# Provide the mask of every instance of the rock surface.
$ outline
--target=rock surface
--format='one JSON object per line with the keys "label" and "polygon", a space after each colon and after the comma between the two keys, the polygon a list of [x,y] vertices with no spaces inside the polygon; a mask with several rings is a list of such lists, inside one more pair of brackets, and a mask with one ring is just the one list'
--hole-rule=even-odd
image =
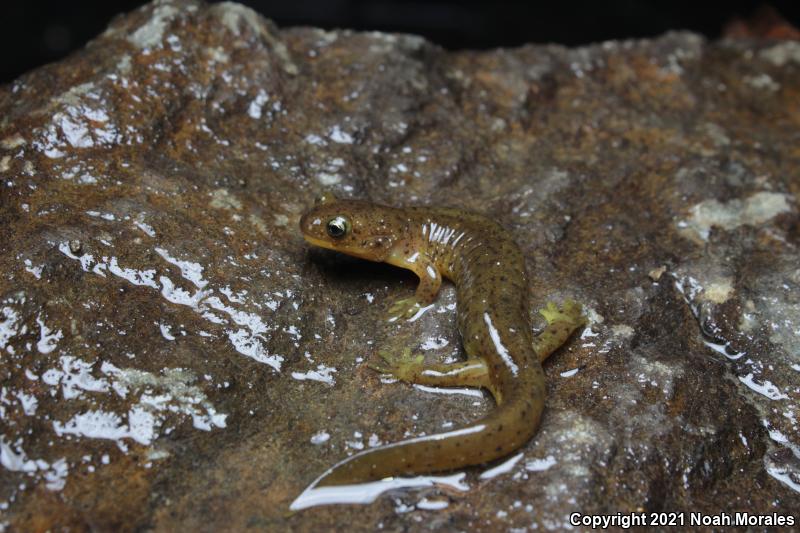
{"label": "rock surface", "polygon": [[[800,509],[800,217],[800,44],[793,42],[706,41],[682,32],[647,41],[610,42],[578,49],[533,45],[511,50],[449,53],[415,36],[277,28],[244,6],[156,1],[117,20],[84,50],[56,64],[41,67],[0,91],[0,530],[117,530],[318,529],[563,530],[571,513],[670,511],[786,513]],[[489,399],[384,383],[365,365],[382,348],[414,347],[435,361],[459,356],[452,287],[445,288],[435,308],[414,323],[386,323],[388,305],[412,292],[416,280],[402,271],[307,249],[296,228],[299,215],[325,187],[345,195],[394,204],[457,205],[494,215],[512,231],[527,255],[533,303],[576,298],[589,308],[592,326],[547,362],[548,405],[539,434],[508,462],[467,470],[460,490],[438,487],[386,493],[369,506],[327,506],[288,514],[289,503],[322,471],[354,450],[472,421],[492,408]]]}

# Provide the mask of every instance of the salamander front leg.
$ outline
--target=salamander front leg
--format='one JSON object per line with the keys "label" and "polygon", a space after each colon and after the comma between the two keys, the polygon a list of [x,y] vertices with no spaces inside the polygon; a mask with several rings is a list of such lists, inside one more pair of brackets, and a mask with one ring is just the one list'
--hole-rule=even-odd
{"label": "salamander front leg", "polygon": [[417,299],[416,297],[410,297],[397,300],[390,306],[388,313],[390,322],[402,318],[409,319],[414,317],[420,310],[423,306]]}
{"label": "salamander front leg", "polygon": [[409,258],[401,258],[393,257],[390,263],[413,271],[419,276],[419,284],[416,290],[414,297],[398,300],[390,307],[389,312],[390,319],[404,318],[408,319],[413,317],[419,312],[421,308],[430,304],[434,301],[441,286],[442,280],[441,274],[432,261],[426,257],[416,254]]}
{"label": "salamander front leg", "polygon": [[560,309],[552,302],[548,302],[545,308],[538,312],[547,320],[547,326],[533,341],[534,349],[542,362],[550,355],[565,343],[575,331],[587,323],[586,318],[583,314],[580,304],[572,300],[567,300]]}
{"label": "salamander front leg", "polygon": [[400,355],[392,355],[385,352],[379,353],[384,362],[369,365],[369,368],[384,374],[388,374],[398,379],[409,383],[439,387],[465,387],[490,388],[488,368],[482,359],[470,359],[466,361],[447,364],[424,363],[424,356],[412,354],[410,349],[406,348]]}

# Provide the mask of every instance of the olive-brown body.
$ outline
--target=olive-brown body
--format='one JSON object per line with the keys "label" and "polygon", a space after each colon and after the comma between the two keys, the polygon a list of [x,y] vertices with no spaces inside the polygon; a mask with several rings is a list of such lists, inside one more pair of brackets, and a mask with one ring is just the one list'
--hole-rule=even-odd
{"label": "olive-brown body", "polygon": [[387,358],[388,364],[381,369],[405,381],[435,386],[470,386],[486,388],[493,396],[498,407],[487,416],[465,427],[442,433],[415,438],[363,451],[340,462],[316,480],[313,486],[350,484],[396,476],[447,470],[484,463],[504,456],[524,445],[537,430],[544,407],[545,381],[541,361],[562,344],[583,321],[578,305],[570,302],[562,312],[552,306],[543,312],[549,324],[541,335],[533,340],[528,303],[528,289],[524,258],[519,248],[505,229],[485,216],[456,209],[419,207],[395,208],[358,201],[339,200],[328,197],[303,216],[300,227],[307,242],[370,260],[385,262],[414,271],[421,278],[414,300],[401,302],[401,314],[409,316],[435,298],[443,277],[452,280],[456,286],[458,326],[467,358],[463,362],[448,364],[424,364],[417,358]]}

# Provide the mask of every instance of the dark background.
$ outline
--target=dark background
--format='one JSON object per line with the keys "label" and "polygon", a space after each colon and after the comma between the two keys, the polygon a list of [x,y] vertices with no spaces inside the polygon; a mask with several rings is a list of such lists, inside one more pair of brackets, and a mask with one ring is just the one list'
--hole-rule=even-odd
{"label": "dark background", "polygon": [[[246,0],[242,2],[275,21],[279,26],[310,25],[328,28],[343,27],[364,30],[396,31],[419,34],[449,49],[471,48],[475,49],[516,46],[527,42],[575,45],[612,39],[654,36],[673,29],[687,29],[701,33],[712,39],[720,36],[726,24],[736,17],[750,19],[763,7],[763,0],[733,0],[718,3],[700,0],[689,2],[663,0],[651,1],[622,0],[592,1],[549,0],[545,2],[513,2],[420,0],[412,1],[388,0]],[[0,6],[4,22],[0,37],[0,83],[9,82],[28,70],[63,57],[101,32],[115,14],[131,10],[145,3],[141,1],[80,1],[5,0]],[[800,0],[769,2],[785,19],[796,27],[800,22]]]}

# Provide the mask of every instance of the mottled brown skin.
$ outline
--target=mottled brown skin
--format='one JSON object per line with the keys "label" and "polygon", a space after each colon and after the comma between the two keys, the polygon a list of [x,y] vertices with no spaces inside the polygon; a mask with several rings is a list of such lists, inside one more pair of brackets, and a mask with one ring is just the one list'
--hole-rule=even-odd
{"label": "mottled brown skin", "polygon": [[525,444],[536,432],[544,406],[545,380],[541,362],[568,339],[584,321],[577,303],[568,302],[561,312],[551,304],[542,312],[549,324],[537,339],[532,338],[527,296],[527,278],[522,253],[507,231],[485,216],[450,208],[396,208],[325,196],[301,219],[300,227],[305,239],[312,244],[373,261],[385,262],[414,271],[421,278],[414,299],[401,302],[392,309],[405,317],[433,301],[444,277],[452,280],[457,287],[458,326],[467,356],[467,361],[450,364],[424,364],[421,357],[385,356],[387,364],[376,368],[407,382],[436,386],[481,387],[491,391],[498,408],[483,419],[457,430],[421,437],[367,450],[342,461],[323,474],[312,486],[353,484],[394,476],[449,470],[483,463],[505,456]]}

